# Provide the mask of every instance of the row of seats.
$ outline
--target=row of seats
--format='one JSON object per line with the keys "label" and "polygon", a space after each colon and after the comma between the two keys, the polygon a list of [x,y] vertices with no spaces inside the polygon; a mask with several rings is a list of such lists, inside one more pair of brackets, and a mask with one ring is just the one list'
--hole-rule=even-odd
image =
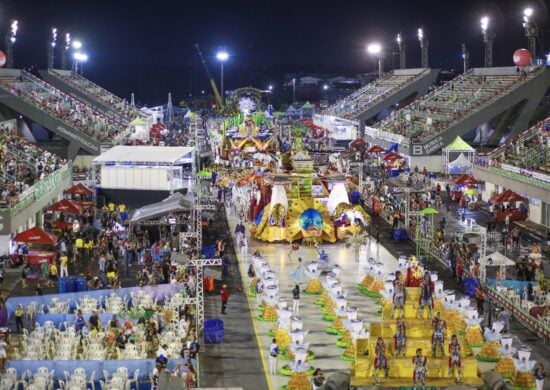
{"label": "row of seats", "polygon": [[38,181],[43,179],[50,174],[66,165],[66,161],[51,153],[38,148],[35,144],[28,142],[25,138],[18,135],[15,128],[10,128],[0,125],[0,206],[15,205],[19,200],[21,194],[32,186]]}
{"label": "row of seats", "polygon": [[76,88],[94,99],[106,104],[117,112],[124,123],[127,124],[141,114],[140,111],[126,101],[108,91],[84,77],[76,73],[72,72],[68,74],[53,69],[49,70],[50,74],[61,79],[70,85]]}
{"label": "row of seats", "polygon": [[398,89],[420,77],[429,70],[425,69],[415,74],[402,75],[391,72],[385,75],[385,76],[370,83],[342,99],[324,111],[323,114],[335,116],[348,119],[352,119],[356,116]]}
{"label": "row of seats", "polygon": [[62,92],[49,84],[27,72],[23,71],[20,77],[4,77],[0,78],[0,87],[6,90],[50,115],[67,123],[86,134],[102,142],[112,142],[125,132],[125,126],[98,112],[88,105]]}
{"label": "row of seats", "polygon": [[537,68],[527,74],[499,75],[488,75],[484,76],[476,75],[473,70],[466,73],[419,99],[401,110],[394,112],[377,126],[379,130],[402,135],[409,138],[413,141],[421,141],[432,137],[442,132],[452,124],[471,112],[485,105],[496,97],[506,94],[513,88],[531,79],[540,72],[541,68]]}

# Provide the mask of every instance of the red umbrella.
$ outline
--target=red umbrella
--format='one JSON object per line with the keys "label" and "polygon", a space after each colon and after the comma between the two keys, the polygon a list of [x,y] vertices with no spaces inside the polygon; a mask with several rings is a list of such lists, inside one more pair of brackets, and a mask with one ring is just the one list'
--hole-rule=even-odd
{"label": "red umbrella", "polygon": [[63,199],[51,205],[47,208],[47,211],[62,212],[70,214],[80,214],[82,211],[82,207],[76,203],[70,200],[66,199]]}
{"label": "red umbrella", "polygon": [[507,190],[503,192],[503,193],[495,195],[493,198],[494,201],[498,203],[510,202],[521,201],[525,201],[525,198],[510,190]]}
{"label": "red umbrella", "polygon": [[457,185],[469,185],[480,184],[480,181],[476,179],[470,175],[466,174],[463,174],[454,180],[454,183]]}
{"label": "red umbrella", "polygon": [[402,159],[404,158],[400,155],[394,152],[390,152],[383,157],[381,158],[385,161],[390,161]]}
{"label": "red umbrella", "polygon": [[360,138],[350,142],[349,147],[354,148],[360,149],[364,149],[367,143],[362,139]]}
{"label": "red umbrella", "polygon": [[375,145],[371,147],[366,151],[369,153],[381,153],[385,151],[385,149],[377,145]]}
{"label": "red umbrella", "polygon": [[49,233],[38,227],[34,227],[19,234],[14,237],[14,242],[19,242],[31,244],[42,244],[55,245],[57,242],[57,238],[54,234]]}
{"label": "red umbrella", "polygon": [[83,184],[82,183],[78,183],[78,184],[72,186],[72,187],[65,191],[65,193],[73,195],[76,195],[89,196],[93,195],[93,190],[92,190]]}

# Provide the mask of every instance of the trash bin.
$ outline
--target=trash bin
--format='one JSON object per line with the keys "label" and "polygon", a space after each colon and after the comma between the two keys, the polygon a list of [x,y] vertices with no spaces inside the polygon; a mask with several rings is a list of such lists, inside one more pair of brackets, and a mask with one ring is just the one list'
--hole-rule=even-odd
{"label": "trash bin", "polygon": [[223,320],[219,319],[206,319],[204,325],[204,337],[205,343],[219,343],[223,342],[224,338],[224,325]]}
{"label": "trash bin", "polygon": [[[59,293],[66,293],[70,291],[67,291],[68,285],[70,281],[69,282],[69,278],[60,278],[59,280],[58,289]],[[73,289],[74,291],[74,286]]]}
{"label": "trash bin", "polygon": [[475,278],[465,278],[464,281],[464,294],[470,297],[475,297],[475,293],[478,286],[478,280]]}
{"label": "trash bin", "polygon": [[75,285],[74,290],[76,292],[80,292],[87,291],[87,282],[85,277],[75,277],[74,282]]}

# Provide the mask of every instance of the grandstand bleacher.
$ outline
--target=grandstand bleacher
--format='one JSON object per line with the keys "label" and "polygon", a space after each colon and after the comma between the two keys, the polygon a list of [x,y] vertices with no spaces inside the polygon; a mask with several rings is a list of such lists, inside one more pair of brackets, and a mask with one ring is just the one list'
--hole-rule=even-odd
{"label": "grandstand bleacher", "polygon": [[104,113],[118,120],[123,124],[127,125],[138,116],[144,116],[143,112],[129,103],[86,78],[72,71],[53,69],[49,69],[41,73],[45,79],[48,75],[54,77],[48,79],[56,86],[55,79],[75,89],[80,93],[107,109]]}
{"label": "grandstand bleacher", "polygon": [[393,93],[426,75],[430,72],[430,69],[419,68],[421,69],[408,69],[405,71],[398,70],[387,73],[385,76],[370,83],[342,99],[326,109],[320,114],[334,116],[346,119],[354,119],[363,112],[380,102]]}
{"label": "grandstand bleacher", "polygon": [[0,78],[0,88],[6,91],[38,109],[80,131],[90,137],[102,143],[114,144],[122,142],[126,138],[128,131],[125,125],[96,111],[86,103],[68,95],[41,79],[24,70],[17,76],[12,76],[3,73]]}

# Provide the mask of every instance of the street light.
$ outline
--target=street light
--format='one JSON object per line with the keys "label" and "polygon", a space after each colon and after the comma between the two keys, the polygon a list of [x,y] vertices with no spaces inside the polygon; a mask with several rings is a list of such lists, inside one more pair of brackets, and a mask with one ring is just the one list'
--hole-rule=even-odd
{"label": "street light", "polygon": [[220,48],[216,54],[216,58],[220,61],[221,71],[221,80],[220,85],[222,100],[224,100],[224,62],[228,60],[229,56],[228,52],[223,48]]}
{"label": "street light", "polygon": [[538,35],[539,30],[537,25],[534,19],[534,12],[533,8],[529,7],[524,9],[523,15],[523,21],[522,25],[525,31],[525,35],[528,39],[528,44],[532,59],[533,61],[536,57],[536,42]]}
{"label": "street light", "polygon": [[428,50],[429,46],[429,42],[427,38],[425,37],[424,33],[423,28],[418,28],[417,35],[420,43],[421,51],[421,67],[424,68],[428,68],[429,66],[429,60],[428,62],[429,55]]}
{"label": "street light", "polygon": [[379,78],[382,78],[383,74],[383,61],[382,46],[378,43],[372,43],[367,46],[367,51],[369,54],[378,58],[378,74]]}
{"label": "street light", "polygon": [[399,54],[399,58],[400,62],[399,65],[400,69],[404,69],[406,66],[406,46],[402,39],[401,33],[398,33],[396,39],[397,45],[398,43]]}
{"label": "street light", "polygon": [[490,20],[488,16],[481,17],[480,23],[483,39],[485,45],[484,62],[484,67],[493,67],[493,45],[496,35],[490,26]]}
{"label": "street light", "polygon": [[55,49],[57,41],[57,28],[53,27],[51,31],[51,37],[48,46],[48,69],[50,69],[54,68],[55,53]]}
{"label": "street light", "polygon": [[14,64],[14,60],[13,45],[15,45],[18,28],[18,20],[13,20],[11,24],[9,33],[5,36],[6,56],[6,68],[13,68]]}

